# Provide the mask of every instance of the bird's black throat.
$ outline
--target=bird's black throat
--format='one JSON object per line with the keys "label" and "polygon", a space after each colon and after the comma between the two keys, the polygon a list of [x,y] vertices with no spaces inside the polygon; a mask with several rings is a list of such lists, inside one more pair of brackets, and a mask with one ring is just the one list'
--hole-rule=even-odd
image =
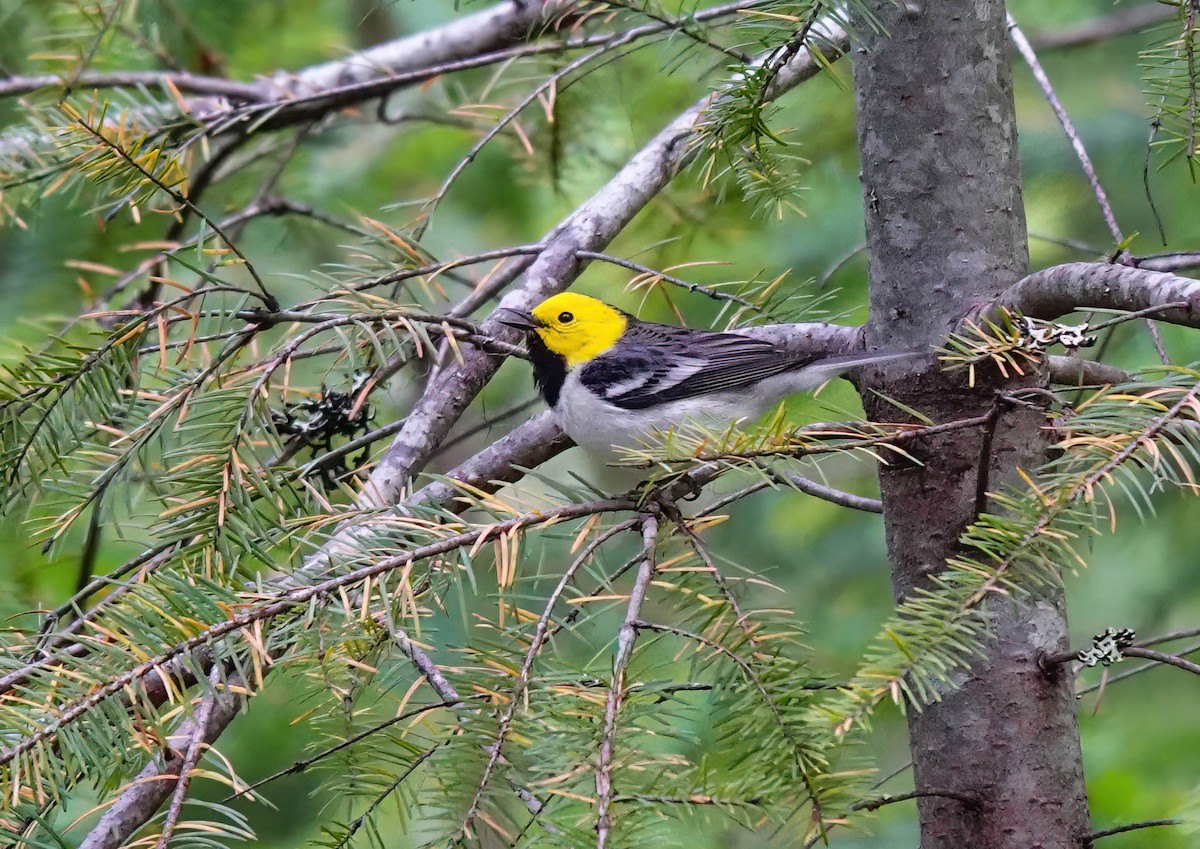
{"label": "bird's black throat", "polygon": [[534,382],[549,407],[556,408],[567,373],[566,361],[564,356],[550,352],[536,332],[529,332],[527,336],[527,347],[533,369]]}

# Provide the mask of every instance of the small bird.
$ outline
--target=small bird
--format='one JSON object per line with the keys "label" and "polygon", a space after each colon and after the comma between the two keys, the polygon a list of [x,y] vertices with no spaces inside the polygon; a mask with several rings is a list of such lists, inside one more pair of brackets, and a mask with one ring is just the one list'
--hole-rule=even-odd
{"label": "small bird", "polygon": [[718,332],[643,321],[596,298],[567,291],[550,297],[529,312],[502,307],[496,319],[502,324],[524,330],[536,385],[564,431],[582,448],[611,457],[615,448],[636,446],[639,439],[689,422],[724,426],[733,420],[756,418],[789,394],[808,390],[857,366],[911,357],[915,354],[877,353],[822,358],[788,351],[774,343],[733,332]]}

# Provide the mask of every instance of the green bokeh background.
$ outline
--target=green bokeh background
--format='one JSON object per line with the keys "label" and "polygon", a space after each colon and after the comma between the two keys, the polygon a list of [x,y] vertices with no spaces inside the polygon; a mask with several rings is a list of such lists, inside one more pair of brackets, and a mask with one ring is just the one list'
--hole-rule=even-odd
{"label": "green bokeh background", "polygon": [[[687,262],[719,263],[678,272],[700,283],[780,275],[839,321],[865,318],[865,262],[861,254],[842,265],[820,289],[813,283],[863,242],[849,63],[841,63],[786,97],[771,122],[804,158],[802,213],[764,220],[731,191],[720,205],[690,172],[639,218],[609,251],[660,268]],[[720,68],[713,55],[672,43],[609,65],[560,94],[561,168],[552,180],[547,128],[538,107],[521,119],[538,152],[530,157],[510,137],[490,146],[450,193],[423,245],[444,257],[536,240],[604,181],[643,141],[699,96]],[[738,503],[710,537],[715,551],[777,585],[781,592],[760,591],[755,602],[794,609],[822,670],[847,675],[888,613],[891,600],[881,521],[790,492],[763,492]],[[456,13],[449,2],[345,2],[341,0],[165,0],[142,4],[141,16],[157,24],[165,45],[188,68],[217,59],[217,71],[241,78],[337,58],[377,40],[437,24]],[[1175,815],[1200,785],[1200,680],[1163,668],[1079,701],[1088,785],[1096,827]],[[1119,531],[1094,541],[1087,571],[1067,579],[1074,645],[1109,626],[1131,627],[1146,636],[1200,623],[1200,508],[1189,498],[1164,492],[1145,521],[1122,508]],[[64,190],[22,211],[25,226],[0,228],[0,362],[8,362],[82,305],[81,284],[102,287],[105,279],[70,268],[66,260],[128,265],[127,242],[161,237],[163,221],[102,220],[76,193]],[[476,138],[464,129],[423,122],[380,127],[367,107],[359,120],[347,120],[309,142],[280,182],[279,193],[347,217],[363,214],[400,228],[414,212],[403,204],[430,194]],[[1045,66],[1095,163],[1122,226],[1139,254],[1162,250],[1141,181],[1151,113],[1142,90],[1138,52],[1153,36],[1139,35],[1044,55]],[[1033,267],[1099,256],[1112,248],[1092,193],[1054,116],[1025,67],[1014,70]],[[271,773],[301,756],[308,737],[287,677],[280,675],[222,740],[221,748],[249,780]],[[44,557],[19,524],[0,527],[0,613],[13,614],[59,604],[73,588],[79,547],[68,543]],[[253,224],[241,244],[280,292],[298,292],[324,265],[345,260],[347,238],[308,222],[269,220]],[[315,836],[323,810],[344,813],[320,790],[318,774],[281,779],[265,791],[275,808],[250,811],[263,847],[294,847]],[[58,2],[7,0],[0,6],[0,72],[36,71],[42,64],[31,57],[54,31]],[[1199,192],[1181,163],[1150,172],[1153,194],[1173,249],[1200,249]],[[834,830],[835,846],[910,847],[917,842],[912,803],[883,808],[864,830]],[[1115,7],[1105,0],[1019,1],[1010,10],[1032,35],[1105,14]],[[673,320],[663,295],[626,292],[627,271],[593,265],[577,286],[656,320]],[[450,101],[467,103],[492,72],[483,70],[399,94],[388,108],[441,115]],[[788,409],[797,421],[834,418],[859,409],[850,387],[834,384],[815,398],[794,399]],[[763,837],[723,830],[707,818],[682,816],[679,841],[699,847],[761,846]],[[885,707],[870,740],[883,773],[906,762],[902,718]],[[475,406],[475,418],[531,393],[525,364],[509,363]],[[1132,323],[1119,329],[1111,361],[1131,368],[1157,362],[1146,332]],[[238,208],[269,164],[205,196],[210,215]],[[1187,834],[1163,829],[1108,838],[1104,849],[1190,846]],[[874,490],[870,467],[841,459],[821,468],[837,486],[866,494]],[[1167,348],[1176,362],[1192,362],[1200,350],[1194,333],[1164,327]],[[702,297],[672,292],[671,299],[696,324],[712,318],[714,306]],[[98,67],[155,67],[151,56],[101,52]],[[100,559],[110,568],[139,550],[132,541],[108,543]],[[597,471],[573,451],[551,464],[553,474]],[[501,432],[502,427],[475,439],[441,461],[442,469]],[[537,568],[550,575],[561,566],[561,550],[550,545]],[[1039,237],[1076,240],[1095,247],[1093,254],[1064,248]],[[398,813],[384,816],[397,833],[388,845],[403,846]],[[0,103],[0,131],[16,118],[11,104]],[[483,583],[467,605],[493,606]],[[522,90],[518,80],[500,85],[493,99]],[[884,788],[900,793],[912,786],[903,775]],[[181,15],[192,22],[189,36],[176,32]],[[786,834],[768,845],[794,845]]]}

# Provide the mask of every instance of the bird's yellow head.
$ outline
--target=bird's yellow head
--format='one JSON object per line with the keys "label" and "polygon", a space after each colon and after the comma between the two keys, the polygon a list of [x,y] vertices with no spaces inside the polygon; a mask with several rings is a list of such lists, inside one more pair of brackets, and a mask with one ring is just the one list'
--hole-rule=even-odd
{"label": "bird's yellow head", "polygon": [[530,312],[532,326],[526,327],[537,335],[548,350],[563,357],[571,369],[609,350],[625,332],[628,321],[627,314],[597,299],[577,293],[567,292],[549,297]]}

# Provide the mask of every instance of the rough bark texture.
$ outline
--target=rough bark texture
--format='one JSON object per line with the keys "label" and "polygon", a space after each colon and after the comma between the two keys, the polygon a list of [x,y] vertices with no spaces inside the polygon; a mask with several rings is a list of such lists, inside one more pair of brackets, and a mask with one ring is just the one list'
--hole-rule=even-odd
{"label": "rough bark texture", "polygon": [[[915,3],[873,2],[887,34],[875,34],[862,22],[863,39],[855,51],[855,79],[870,267],[869,346],[921,347],[937,343],[969,310],[993,299],[1025,274],[1028,261],[1002,0]],[[1078,847],[1085,845],[1088,818],[1074,701],[1067,677],[1052,681],[1038,672],[1037,655],[1066,645],[1066,618],[1061,598],[1052,593],[1019,605],[998,598],[991,605],[995,638],[986,661],[960,676],[961,687],[908,720],[917,791],[963,794],[978,799],[978,806],[935,795],[918,799],[923,849]],[[867,385],[942,422],[995,410],[993,428],[956,432],[929,440],[913,452],[922,463],[882,468],[881,483],[894,588],[899,597],[942,568],[978,509],[979,493],[1015,480],[1015,468],[1039,466],[1046,448],[1045,419],[1038,410],[996,404],[996,383],[968,387],[960,377],[931,369],[917,376],[875,375]],[[863,399],[872,417],[894,420],[903,414],[868,390]]]}

